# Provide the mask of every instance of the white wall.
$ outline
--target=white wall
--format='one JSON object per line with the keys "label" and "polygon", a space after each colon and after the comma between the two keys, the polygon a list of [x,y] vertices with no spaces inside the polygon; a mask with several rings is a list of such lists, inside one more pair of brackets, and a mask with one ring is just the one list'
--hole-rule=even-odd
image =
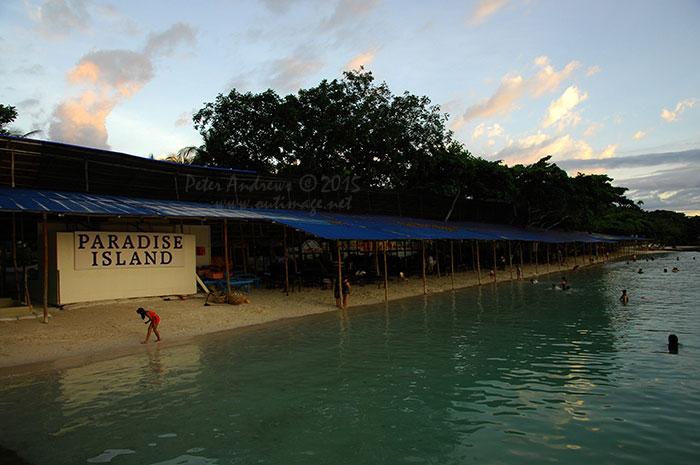
{"label": "white wall", "polygon": [[195,235],[187,234],[182,238],[186,264],[182,267],[158,267],[118,269],[74,270],[74,234],[70,232],[57,232],[56,237],[57,263],[59,287],[58,292],[60,305],[77,302],[104,300],[122,298],[168,295],[186,295],[196,293],[195,261]]}

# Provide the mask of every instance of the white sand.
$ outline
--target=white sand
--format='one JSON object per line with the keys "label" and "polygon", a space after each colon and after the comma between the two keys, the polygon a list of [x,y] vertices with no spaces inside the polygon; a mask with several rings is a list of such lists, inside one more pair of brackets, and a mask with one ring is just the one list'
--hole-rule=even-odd
{"label": "white sand", "polygon": [[[22,372],[76,365],[138,352],[148,349],[141,344],[148,328],[135,312],[139,306],[155,312],[161,317],[159,331],[163,340],[157,344],[152,334],[150,343],[167,346],[185,343],[196,336],[291,318],[337,310],[332,290],[321,290],[317,288],[303,288],[287,295],[281,290],[267,290],[262,287],[252,290],[249,298],[252,303],[239,305],[215,304],[204,306],[204,294],[188,296],[184,301],[174,297],[141,298],[68,305],[62,309],[50,308],[51,317],[48,324],[43,324],[40,319],[0,322],[0,376]],[[384,302],[384,287],[378,288],[375,283],[362,286],[353,285],[348,313],[359,306]],[[391,300],[424,294],[421,276],[414,276],[402,283],[395,278],[389,282],[388,294]],[[452,278],[448,276],[427,276],[427,294],[452,290]],[[474,272],[455,273],[455,285],[457,289],[477,285],[477,278]],[[571,266],[565,269],[555,265],[548,268],[554,275],[542,279],[557,281],[563,272],[571,273]],[[525,281],[535,277],[535,266],[525,265],[524,270]],[[510,270],[496,272],[499,282],[510,279]],[[482,285],[490,285],[494,280],[488,276],[488,270],[482,270]],[[539,278],[547,272],[546,265],[538,265]],[[583,263],[580,256],[577,263]]]}

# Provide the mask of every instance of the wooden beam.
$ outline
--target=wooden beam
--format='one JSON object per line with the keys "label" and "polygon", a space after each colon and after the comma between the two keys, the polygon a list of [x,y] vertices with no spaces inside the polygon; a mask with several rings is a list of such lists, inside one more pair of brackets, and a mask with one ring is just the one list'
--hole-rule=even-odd
{"label": "wooden beam", "polygon": [[451,272],[452,290],[455,290],[454,269],[454,255],[453,244],[453,240],[450,240],[450,244],[451,262]]}
{"label": "wooden beam", "polygon": [[496,246],[496,242],[494,239],[493,244],[493,259],[494,266],[493,271],[494,275],[493,278],[493,282],[496,283],[497,281],[497,269],[498,265],[497,260]]}
{"label": "wooden beam", "polygon": [[42,212],[43,234],[43,264],[44,268],[43,273],[43,323],[48,324],[48,311],[47,307],[48,303],[48,243],[47,220],[47,214]]}
{"label": "wooden beam", "polygon": [[[513,279],[513,274],[512,259],[512,255],[511,242],[512,241],[508,240],[508,250],[509,260],[510,276],[511,282]],[[522,273],[522,268],[521,271]]]}
{"label": "wooden beam", "polygon": [[229,261],[228,235],[227,219],[224,219],[224,236],[225,268],[226,266],[225,272],[227,288],[227,294],[231,294],[230,280]]}
{"label": "wooden beam", "polygon": [[289,278],[288,261],[287,238],[287,227],[285,224],[283,227],[283,240],[284,256],[285,278],[285,292],[288,297],[289,294]]}
{"label": "wooden beam", "polygon": [[385,291],[385,302],[388,302],[388,275],[387,258],[387,254],[386,256],[387,250],[387,241],[384,241],[384,269]]}
{"label": "wooden beam", "polygon": [[426,277],[426,267],[425,246],[425,240],[423,239],[421,240],[422,254],[422,278],[423,282],[424,294],[427,294]]}
{"label": "wooden beam", "polygon": [[478,284],[481,285],[481,275],[480,264],[479,245],[479,241],[480,240],[476,239],[476,256],[477,272]]}
{"label": "wooden beam", "polygon": [[21,293],[19,273],[19,269],[17,261],[17,250],[16,227],[16,217],[14,211],[12,214],[12,245],[13,265],[15,277],[16,290],[17,294],[17,301],[21,303]]}

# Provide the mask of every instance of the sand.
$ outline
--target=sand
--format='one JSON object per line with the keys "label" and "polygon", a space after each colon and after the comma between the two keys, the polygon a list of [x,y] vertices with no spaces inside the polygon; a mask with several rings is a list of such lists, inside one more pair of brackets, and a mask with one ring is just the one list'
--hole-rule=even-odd
{"label": "sand", "polygon": [[[250,303],[241,305],[219,304],[204,306],[205,294],[186,296],[181,300],[178,296],[140,298],[66,305],[63,309],[50,308],[49,324],[43,324],[41,318],[10,321],[0,321],[0,376],[43,370],[58,369],[141,352],[156,344],[167,346],[183,344],[203,335],[308,315],[337,311],[332,290],[309,288],[296,289],[287,296],[283,290],[260,287],[251,289]],[[353,285],[348,313],[363,306],[385,302],[384,285],[368,284],[363,286]],[[394,278],[388,285],[389,301],[424,294],[423,279],[419,276],[412,276],[404,282]],[[148,345],[141,345],[148,328],[135,312],[139,306],[155,312],[162,318],[159,329],[163,341],[156,343],[153,335]],[[546,282],[559,280],[562,275],[572,273],[573,260],[569,259],[570,267],[549,266],[552,276],[545,277],[547,267],[539,264],[537,276],[534,265],[525,265],[523,279],[528,280],[537,277]],[[439,277],[433,275],[427,277],[427,294],[452,291],[451,275]],[[478,285],[476,273],[469,271],[455,274],[455,289]],[[481,285],[490,285],[494,282],[486,270],[482,270]],[[510,280],[510,270],[497,272],[497,282]],[[580,256],[577,263],[583,263]]]}

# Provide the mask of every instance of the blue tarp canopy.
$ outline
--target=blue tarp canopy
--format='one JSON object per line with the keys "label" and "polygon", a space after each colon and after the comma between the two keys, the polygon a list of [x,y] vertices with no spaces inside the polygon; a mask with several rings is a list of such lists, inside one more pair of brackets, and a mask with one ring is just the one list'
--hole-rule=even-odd
{"label": "blue tarp canopy", "polygon": [[398,217],[363,215],[295,210],[241,208],[180,201],[145,199],[82,193],[72,193],[40,190],[0,188],[0,211],[63,214],[72,215],[209,219],[256,220],[277,223],[301,230],[324,239],[353,240],[463,239],[506,240],[548,242],[553,243],[576,242],[612,242],[631,239],[606,235],[532,230],[507,225],[466,222],[442,222],[433,220]]}

